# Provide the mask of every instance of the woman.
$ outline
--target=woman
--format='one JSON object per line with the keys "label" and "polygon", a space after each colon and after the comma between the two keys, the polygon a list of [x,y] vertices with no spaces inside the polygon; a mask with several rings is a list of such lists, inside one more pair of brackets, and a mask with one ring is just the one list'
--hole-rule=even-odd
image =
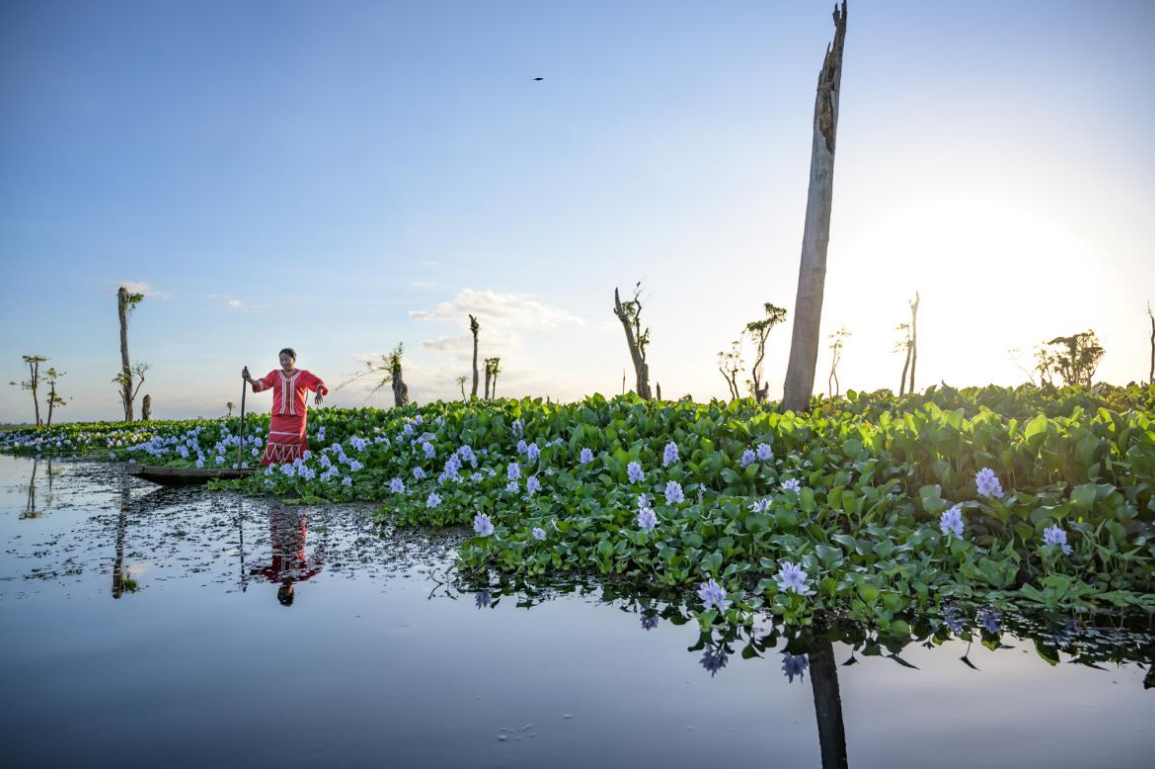
{"label": "woman", "polygon": [[307,370],[295,369],[296,352],[291,348],[284,348],[279,353],[281,369],[271,371],[264,378],[253,380],[246,365],[242,372],[243,379],[251,384],[254,393],[273,389],[273,404],[269,435],[261,461],[263,467],[273,463],[291,462],[301,457],[308,448],[306,434],[307,390],[316,391],[315,404],[319,406],[328,392],[322,380]]}

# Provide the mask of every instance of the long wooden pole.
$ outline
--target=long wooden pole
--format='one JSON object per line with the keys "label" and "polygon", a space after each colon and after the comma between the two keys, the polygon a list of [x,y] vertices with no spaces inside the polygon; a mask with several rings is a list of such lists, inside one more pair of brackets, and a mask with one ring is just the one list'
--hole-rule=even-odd
{"label": "long wooden pole", "polygon": [[245,399],[248,383],[243,380],[242,387],[242,395],[240,413],[240,428],[238,440],[237,458],[236,469],[241,469],[244,431]]}

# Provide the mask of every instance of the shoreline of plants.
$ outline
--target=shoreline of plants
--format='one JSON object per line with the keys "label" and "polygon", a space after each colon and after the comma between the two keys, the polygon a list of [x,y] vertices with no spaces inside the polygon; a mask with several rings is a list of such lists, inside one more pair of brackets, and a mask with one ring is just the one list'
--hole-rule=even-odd
{"label": "shoreline of plants", "polygon": [[[909,629],[904,614],[937,611],[950,602],[1080,611],[1155,611],[1155,410],[1155,387],[1099,388],[1015,388],[934,389],[898,400],[885,391],[816,402],[811,414],[778,413],[773,405],[743,400],[707,403],[642,401],[634,396],[556,404],[531,399],[440,403],[394,409],[319,409],[309,416],[310,457],[212,487],[293,498],[308,502],[381,501],[380,515],[406,525],[473,525],[473,534],[459,549],[461,573],[482,579],[494,572],[527,581],[586,574],[692,593],[700,626],[749,624],[756,612],[769,612],[787,624],[806,625],[825,616],[854,620],[898,636]],[[269,417],[256,414],[239,437],[237,420],[69,424],[0,433],[0,452],[201,467],[231,466],[239,448],[248,464],[257,463]]]}

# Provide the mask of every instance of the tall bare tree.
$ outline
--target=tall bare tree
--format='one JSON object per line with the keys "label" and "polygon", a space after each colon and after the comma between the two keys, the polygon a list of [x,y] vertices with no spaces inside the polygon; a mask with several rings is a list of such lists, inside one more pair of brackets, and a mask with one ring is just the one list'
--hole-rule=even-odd
{"label": "tall bare tree", "polygon": [[490,394],[490,398],[492,399],[496,397],[496,383],[501,370],[500,363],[500,357],[496,357],[491,359],[493,361],[492,366],[492,377],[493,375],[492,388]]}
{"label": "tall bare tree", "polygon": [[1151,326],[1150,343],[1151,350],[1150,355],[1149,383],[1155,384],[1155,314],[1152,313],[1150,303],[1148,303],[1147,310]]}
{"label": "tall bare tree", "polygon": [[478,359],[479,329],[479,323],[475,316],[470,313],[470,329],[473,339],[472,374],[472,380],[471,399],[476,399],[479,382]]}
{"label": "tall bare tree", "polygon": [[615,287],[614,296],[614,313],[622,324],[636,375],[636,387],[638,395],[645,400],[651,400],[648,363],[646,361],[646,352],[650,339],[650,332],[648,328],[643,329],[640,317],[643,307],[641,300],[641,281],[635,285],[633,298],[623,303],[620,299],[619,291]]}
{"label": "tall bare tree", "polygon": [[851,336],[851,332],[844,326],[837,331],[829,335],[831,342],[829,348],[832,352],[832,361],[830,373],[828,379],[828,394],[832,399],[840,396],[840,384],[837,373],[837,369],[841,359],[842,350],[844,346],[845,340]]}
{"label": "tall bare tree", "polygon": [[768,383],[762,384],[762,372],[767,342],[769,334],[774,327],[785,320],[787,311],[770,303],[764,303],[765,317],[747,324],[745,330],[754,345],[755,351],[755,357],[751,370],[751,377],[748,383],[756,402],[761,403],[767,399],[768,391]]}
{"label": "tall bare tree", "polygon": [[917,362],[917,317],[920,301],[919,293],[916,291],[915,297],[910,303],[911,314],[910,337],[911,342],[910,347],[910,374],[908,392],[912,394],[916,391],[915,382],[915,374]]}
{"label": "tall bare tree", "polygon": [[36,355],[23,355],[22,360],[29,369],[29,379],[20,382],[10,381],[10,385],[20,387],[31,392],[34,402],[35,425],[39,426],[43,424],[41,419],[38,395],[40,380],[39,364],[47,361],[48,357]]}
{"label": "tall bare tree", "polygon": [[395,407],[401,407],[409,403],[408,387],[403,380],[402,362],[403,356],[403,343],[399,343],[388,355],[383,354],[379,355],[379,361],[365,361],[366,369],[358,374],[352,376],[339,384],[334,390],[338,390],[367,376],[380,376],[376,385],[366,398],[366,403],[373,395],[390,385],[394,395]]}
{"label": "tall bare tree", "polygon": [[489,401],[492,376],[492,370],[493,358],[486,358],[484,361],[484,399]]}
{"label": "tall bare tree", "polygon": [[136,391],[133,386],[134,370],[130,362],[128,339],[128,323],[131,312],[144,298],[142,293],[130,292],[126,287],[122,286],[117,291],[117,301],[120,330],[120,347],[122,362],[121,373],[112,381],[120,385],[125,421],[134,421],[134,410],[133,405]]}
{"label": "tall bare tree", "polygon": [[809,185],[789,362],[784,389],[783,409],[799,412],[808,410],[813,390],[818,352],[833,193],[833,177],[843,53],[846,30],[847,6],[844,0],[840,8],[836,6],[833,13],[835,29],[833,41],[828,47],[818,80],[815,104]]}
{"label": "tall bare tree", "polygon": [[462,375],[457,377],[457,384],[459,385],[461,392],[463,401],[466,400],[466,396],[464,387],[465,383],[468,379],[468,376]]}
{"label": "tall bare tree", "polygon": [[54,367],[50,367],[45,374],[45,380],[49,388],[47,400],[48,412],[46,426],[51,427],[53,418],[53,413],[55,408],[67,406],[67,402],[58,392],[56,387],[58,379],[64,376],[66,372],[58,372]]}
{"label": "tall bare tree", "polygon": [[741,340],[734,340],[729,351],[722,351],[717,354],[718,368],[727,383],[731,399],[737,399],[741,397],[737,380],[737,376],[744,363],[741,346]]}
{"label": "tall bare tree", "polygon": [[895,352],[904,352],[905,356],[900,385],[899,397],[905,395],[911,359],[912,347],[910,324],[904,322],[895,327],[897,331],[901,332],[901,336],[894,349]]}

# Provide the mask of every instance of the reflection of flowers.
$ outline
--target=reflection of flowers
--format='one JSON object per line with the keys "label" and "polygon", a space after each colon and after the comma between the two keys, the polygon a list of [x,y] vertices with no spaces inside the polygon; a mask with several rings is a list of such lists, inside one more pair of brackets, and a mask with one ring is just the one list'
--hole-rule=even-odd
{"label": "reflection of flowers", "polygon": [[648,631],[654,629],[658,623],[658,617],[652,613],[647,613],[641,617],[641,624],[642,628]]}
{"label": "reflection of flowers", "polygon": [[808,657],[806,654],[796,655],[784,651],[783,656],[782,670],[788,679],[788,683],[792,683],[795,676],[799,676],[800,680],[804,680],[804,673],[808,666]]}
{"label": "reflection of flowers", "polygon": [[478,609],[489,608],[492,602],[492,596],[488,590],[483,590],[476,593],[474,597],[475,599],[475,604]]}
{"label": "reflection of flowers", "polygon": [[980,611],[979,615],[979,619],[986,631],[992,634],[998,634],[1001,630],[1001,623],[1000,618],[996,610],[988,608]]}
{"label": "reflection of flowers", "polygon": [[703,668],[710,672],[712,678],[717,672],[727,665],[728,655],[721,647],[716,649],[707,649],[700,661]]}
{"label": "reflection of flowers", "polygon": [[963,633],[965,629],[965,624],[962,618],[958,617],[954,607],[945,607],[943,610],[943,618],[949,630],[956,635]]}

